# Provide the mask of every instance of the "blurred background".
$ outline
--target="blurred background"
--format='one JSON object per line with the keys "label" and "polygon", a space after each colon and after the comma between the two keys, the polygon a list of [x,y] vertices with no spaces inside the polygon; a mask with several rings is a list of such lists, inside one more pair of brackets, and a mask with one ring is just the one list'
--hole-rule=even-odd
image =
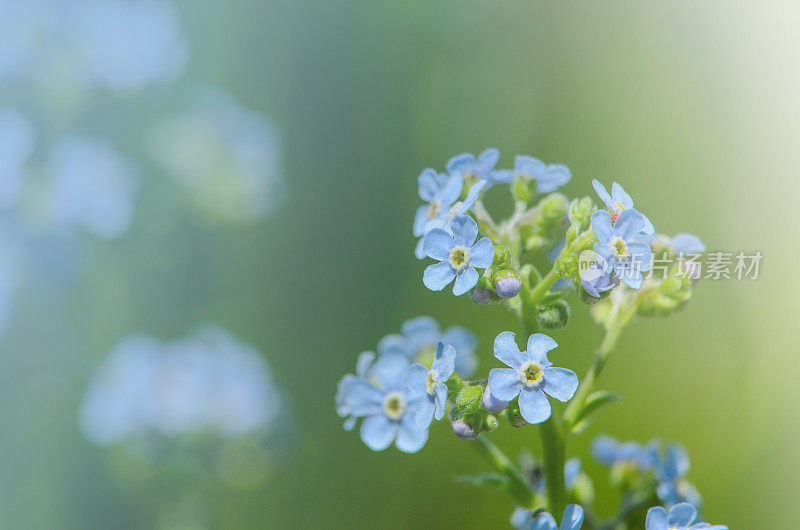
{"label": "blurred background", "polygon": [[[472,448],[438,423],[420,454],[372,453],[336,416],[333,399],[339,377],[353,370],[357,355],[416,315],[432,315],[445,326],[466,325],[480,337],[480,371],[494,367],[489,346],[499,331],[516,328],[513,315],[424,289],[411,231],[418,173],[427,166],[441,170],[451,155],[497,147],[507,168],[519,152],[568,165],[574,176],[565,193],[589,196],[591,178],[620,181],[661,232],[695,232],[711,250],[762,252],[764,259],[758,281],[703,281],[687,309],[668,319],[638,319],[625,335],[601,385],[624,396],[570,446],[570,455],[581,455],[606,512],[617,502],[604,488],[606,472],[585,457],[590,438],[602,432],[643,442],[653,437],[680,441],[690,450],[692,479],[705,498],[707,518],[740,529],[793,527],[800,482],[800,424],[796,321],[800,304],[792,279],[798,248],[800,7],[795,1],[560,2],[382,1],[0,0],[0,377],[0,508],[2,528],[505,528],[513,507],[508,500],[453,481],[455,475],[488,470]],[[583,373],[602,334],[583,307],[575,303],[571,326],[554,334],[563,364]],[[506,451],[540,450],[534,428],[495,433]]]}

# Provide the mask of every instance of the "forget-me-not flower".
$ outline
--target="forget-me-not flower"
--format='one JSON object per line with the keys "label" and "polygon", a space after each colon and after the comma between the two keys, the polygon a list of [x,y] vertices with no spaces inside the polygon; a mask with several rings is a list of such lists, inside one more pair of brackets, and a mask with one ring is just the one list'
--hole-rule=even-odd
{"label": "forget-me-not flower", "polygon": [[[607,208],[611,213],[612,222],[616,222],[618,217],[623,211],[633,209],[633,201],[629,194],[618,183],[614,182],[612,186],[612,192],[610,195],[606,189],[596,178],[592,183],[596,192]],[[642,215],[644,222],[643,230],[646,234],[650,235],[654,234],[654,228],[652,224],[646,216]]]}
{"label": "forget-me-not flower", "polygon": [[670,443],[666,448],[664,456],[659,458],[656,468],[656,474],[659,481],[657,492],[660,499],[668,507],[683,502],[688,502],[697,507],[702,504],[702,498],[697,490],[686,478],[690,465],[688,454],[684,447],[676,443]]}
{"label": "forget-me-not flower", "polygon": [[127,231],[133,221],[135,204],[139,187],[139,169],[129,160],[122,157],[105,140],[93,139],[74,135],[60,138],[53,144],[46,163],[46,168],[50,181],[49,205],[54,221],[66,227],[78,226],[103,239],[117,238]]}
{"label": "forget-me-not flower", "polygon": [[415,453],[423,447],[428,437],[428,429],[419,427],[415,418],[416,407],[422,399],[426,398],[425,394],[412,391],[408,385],[409,361],[405,356],[388,354],[380,357],[371,368],[375,381],[357,378],[348,384],[347,397],[347,407],[352,414],[363,418],[360,431],[362,441],[371,449],[377,451],[385,450],[394,440],[396,447],[404,452]]}
{"label": "forget-me-not flower", "polygon": [[418,237],[426,235],[425,227],[432,220],[437,218],[459,199],[463,186],[463,178],[459,173],[448,174],[439,174],[435,170],[428,168],[422,171],[418,178],[418,192],[421,199],[428,204],[419,207],[415,214],[413,229],[414,235]]}
{"label": "forget-me-not flower", "polygon": [[673,254],[679,255],[683,254],[700,253],[705,252],[705,246],[697,236],[689,233],[680,233],[669,239],[668,246]]}
{"label": "forget-me-not flower", "polygon": [[613,269],[606,258],[592,251],[586,250],[581,253],[579,260],[579,266],[578,275],[581,285],[586,292],[598,299],[602,293],[610,290],[619,285],[620,281],[613,273]]}
{"label": "forget-me-not flower", "polygon": [[537,192],[543,194],[553,192],[570,181],[572,176],[568,167],[561,164],[547,164],[533,157],[525,155],[517,155],[515,159],[514,170],[497,171],[495,180],[501,182],[509,182],[516,177],[520,177],[526,181],[533,180],[537,182]]}
{"label": "forget-me-not flower", "polygon": [[345,430],[349,431],[353,429],[357,421],[357,417],[350,410],[348,406],[347,395],[350,383],[359,378],[369,379],[371,375],[370,372],[376,356],[374,352],[366,351],[360,354],[357,361],[355,374],[346,374],[340,381],[337,387],[337,392],[335,398],[336,410],[340,417],[346,418],[344,425]]}
{"label": "forget-me-not flower", "polygon": [[470,377],[477,368],[477,359],[475,352],[478,344],[477,337],[464,327],[456,326],[441,330],[439,323],[434,319],[428,316],[420,316],[403,322],[401,329],[402,334],[395,334],[385,337],[379,342],[378,349],[379,354],[394,353],[408,356],[411,360],[427,367],[431,366],[435,353],[440,342],[454,347],[456,351],[455,364],[455,370],[461,377]]}
{"label": "forget-me-not flower", "polygon": [[478,233],[478,225],[470,216],[459,216],[453,219],[451,226],[452,235],[443,229],[433,229],[425,236],[424,245],[426,255],[441,262],[426,268],[423,279],[424,285],[434,291],[441,291],[455,279],[453,293],[457,296],[463,295],[475,286],[480,278],[476,268],[489,268],[494,258],[494,249],[490,238],[483,238],[475,243]]}
{"label": "forget-me-not flower", "polygon": [[574,504],[566,507],[563,516],[562,521],[560,526],[557,525],[555,520],[551,514],[544,512],[534,519],[529,530],[580,530],[582,526],[584,518],[584,513],[582,507]]}
{"label": "forget-me-not flower", "polygon": [[519,396],[520,414],[529,423],[534,424],[546,421],[551,416],[551,405],[545,393],[565,403],[573,397],[578,385],[578,379],[576,374],[569,369],[554,367],[547,357],[547,352],[557,347],[557,343],[551,338],[542,334],[532,334],[528,340],[527,351],[520,352],[515,340],[515,333],[506,331],[498,335],[494,344],[494,356],[509,367],[509,369],[492,369],[489,374],[488,383],[491,393],[499,399],[509,401]]}
{"label": "forget-me-not flower", "polygon": [[430,369],[420,364],[415,364],[411,366],[408,378],[408,384],[412,394],[424,394],[425,396],[417,406],[415,416],[418,426],[427,428],[431,423],[433,419],[441,420],[444,416],[448,393],[447,382],[455,371],[455,363],[456,351],[454,347],[440,343],[438,347]]}
{"label": "forget-me-not flower", "polygon": [[499,159],[499,151],[493,147],[485,150],[476,158],[473,154],[465,153],[460,154],[453,157],[447,162],[446,169],[448,173],[459,173],[465,178],[474,178],[477,180],[485,180],[492,181],[495,171],[495,167]]}
{"label": "forget-me-not flower", "polygon": [[668,512],[664,507],[653,507],[648,510],[645,523],[645,530],[728,530],[726,525],[713,525],[703,522],[694,523],[698,517],[698,513],[694,506],[688,503],[680,503],[671,507]]}
{"label": "forget-me-not flower", "polygon": [[650,271],[652,252],[649,242],[650,237],[642,232],[644,225],[644,217],[635,210],[624,210],[619,215],[616,222],[612,223],[611,216],[608,211],[596,211],[591,218],[591,227],[598,241],[594,246],[594,252],[606,259],[613,270],[614,275],[631,288],[637,289],[641,286],[643,278],[642,272]]}
{"label": "forget-me-not flower", "polygon": [[611,436],[600,435],[591,443],[591,453],[596,461],[609,467],[620,466],[627,466],[643,472],[652,469],[657,463],[658,455],[657,442],[653,441],[644,446],[634,441],[620,442]]}

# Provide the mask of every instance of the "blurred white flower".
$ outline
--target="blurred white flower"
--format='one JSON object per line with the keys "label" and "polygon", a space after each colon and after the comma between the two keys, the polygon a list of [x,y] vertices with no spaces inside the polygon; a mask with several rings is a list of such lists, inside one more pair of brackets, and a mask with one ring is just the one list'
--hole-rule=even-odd
{"label": "blurred white flower", "polygon": [[281,143],[279,134],[273,122],[265,116],[242,106],[230,95],[220,91],[207,89],[189,99],[188,108],[181,113],[164,119],[155,127],[150,136],[151,150],[156,160],[173,180],[186,189],[195,205],[201,210],[224,220],[245,222],[261,219],[270,213],[282,200],[284,189],[280,166]]}
{"label": "blurred white flower", "polygon": [[266,430],[279,416],[285,407],[285,401],[273,381],[270,369],[254,347],[240,341],[219,326],[204,325],[185,338],[165,344],[145,335],[130,335],[122,339],[96,371],[86,391],[79,415],[80,426],[88,440],[99,446],[113,446],[134,435],[152,433],[169,436],[203,432],[209,432],[225,438],[234,438]]}
{"label": "blurred white flower", "polygon": [[92,139],[76,135],[61,137],[52,145],[46,164],[46,172],[49,184],[45,208],[54,223],[67,227],[80,227],[101,238],[110,239],[120,236],[128,230],[133,220],[135,204],[139,186],[139,170],[133,163],[117,154],[108,142],[98,139]]}

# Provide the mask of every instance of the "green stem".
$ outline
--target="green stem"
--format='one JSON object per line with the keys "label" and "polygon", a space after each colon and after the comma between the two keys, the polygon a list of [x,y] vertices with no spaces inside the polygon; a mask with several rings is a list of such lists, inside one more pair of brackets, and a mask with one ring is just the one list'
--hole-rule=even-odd
{"label": "green stem", "polygon": [[542,443],[544,470],[547,495],[547,505],[549,512],[559,519],[567,504],[567,495],[565,483],[564,469],[565,463],[566,441],[561,431],[558,418],[554,415],[548,420],[538,425]]}
{"label": "green stem", "polygon": [[509,492],[520,505],[529,509],[534,509],[534,495],[532,491],[510,459],[492,442],[484,435],[479,435],[475,440],[476,443],[472,444],[498,471],[506,475],[509,479]]}

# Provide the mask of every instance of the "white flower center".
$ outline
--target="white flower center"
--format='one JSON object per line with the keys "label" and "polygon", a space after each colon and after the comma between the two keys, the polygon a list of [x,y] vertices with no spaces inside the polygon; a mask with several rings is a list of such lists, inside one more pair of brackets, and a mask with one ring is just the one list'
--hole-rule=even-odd
{"label": "white flower center", "polygon": [[441,201],[435,200],[430,203],[427,216],[429,220],[431,220],[437,217],[442,209]]}
{"label": "white flower center", "polygon": [[527,387],[537,387],[542,383],[544,376],[544,370],[541,364],[534,361],[529,361],[521,366],[518,371],[521,382]]}
{"label": "white flower center", "polygon": [[610,249],[616,259],[623,259],[628,256],[628,247],[626,242],[619,236],[616,236],[611,239],[607,246]]}
{"label": "white flower center", "polygon": [[385,415],[392,420],[399,420],[406,412],[408,407],[406,402],[405,395],[400,391],[394,391],[386,394],[383,401],[382,408]]}
{"label": "white flower center", "polygon": [[451,250],[449,258],[449,264],[456,272],[460,272],[468,267],[470,259],[470,249],[456,244]]}
{"label": "white flower center", "polygon": [[614,201],[612,204],[612,209],[616,212],[618,213],[626,209],[625,205],[620,201]]}

